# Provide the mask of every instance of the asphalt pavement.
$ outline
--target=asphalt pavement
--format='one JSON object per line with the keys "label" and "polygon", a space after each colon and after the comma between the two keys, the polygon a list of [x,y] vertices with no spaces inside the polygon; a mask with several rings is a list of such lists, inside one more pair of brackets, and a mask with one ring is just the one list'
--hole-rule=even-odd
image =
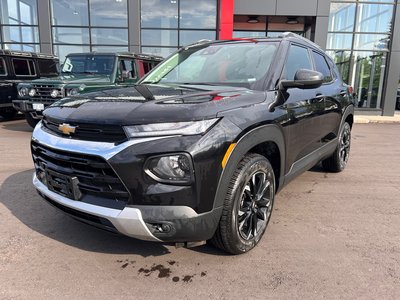
{"label": "asphalt pavement", "polygon": [[237,256],[228,255],[207,245],[190,249],[140,241],[102,231],[75,221],[44,202],[35,191],[31,183],[33,168],[29,147],[31,130],[24,120],[0,122],[0,299],[209,299],[292,299],[296,298],[311,299],[400,299],[400,137],[400,124],[354,124],[350,161],[345,171],[338,174],[326,173],[318,166],[300,176],[283,189],[277,196],[271,222],[260,244],[248,254]]}

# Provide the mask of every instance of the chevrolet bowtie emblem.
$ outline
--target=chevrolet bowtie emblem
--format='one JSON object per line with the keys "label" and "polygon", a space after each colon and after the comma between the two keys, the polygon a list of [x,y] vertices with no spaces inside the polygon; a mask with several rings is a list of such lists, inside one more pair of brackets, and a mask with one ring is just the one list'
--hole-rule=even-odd
{"label": "chevrolet bowtie emblem", "polygon": [[58,130],[62,132],[62,133],[66,135],[70,135],[71,133],[75,133],[77,126],[72,126],[68,124],[64,123],[58,126]]}

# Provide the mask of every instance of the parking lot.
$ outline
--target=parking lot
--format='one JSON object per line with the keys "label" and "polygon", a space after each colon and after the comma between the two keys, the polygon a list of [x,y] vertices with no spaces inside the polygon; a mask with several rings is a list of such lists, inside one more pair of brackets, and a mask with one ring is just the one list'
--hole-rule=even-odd
{"label": "parking lot", "polygon": [[177,298],[263,299],[268,298],[370,298],[400,299],[400,137],[400,124],[356,124],[353,130],[353,141],[350,160],[346,170],[339,174],[324,173],[318,166],[300,176],[278,194],[270,225],[260,244],[248,254],[237,256],[227,255],[209,246],[188,249],[140,241],[102,231],[77,222],[42,201],[31,184],[33,169],[29,147],[31,130],[24,120],[0,122],[0,299],[39,298],[132,298],[136,299]]}

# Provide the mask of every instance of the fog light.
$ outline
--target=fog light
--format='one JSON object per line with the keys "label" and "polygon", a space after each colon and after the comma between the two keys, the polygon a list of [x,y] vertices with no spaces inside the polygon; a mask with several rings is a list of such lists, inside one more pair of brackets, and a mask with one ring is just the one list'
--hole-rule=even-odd
{"label": "fog light", "polygon": [[56,98],[57,97],[59,93],[58,90],[54,89],[50,92],[50,96],[53,98]]}
{"label": "fog light", "polygon": [[191,157],[187,154],[181,153],[183,154],[177,154],[165,156],[159,156],[150,158],[147,162],[145,166],[145,172],[152,178],[157,181],[164,183],[190,184],[192,182],[193,174],[193,169]]}
{"label": "fog light", "polygon": [[32,88],[32,89],[29,90],[29,95],[30,97],[34,97],[36,94],[36,90]]}

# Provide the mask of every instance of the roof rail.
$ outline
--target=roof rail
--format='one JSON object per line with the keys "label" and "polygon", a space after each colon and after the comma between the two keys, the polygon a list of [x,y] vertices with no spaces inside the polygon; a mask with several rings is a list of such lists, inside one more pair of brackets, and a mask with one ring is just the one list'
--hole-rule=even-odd
{"label": "roof rail", "polygon": [[305,42],[311,45],[320,49],[323,49],[319,45],[304,37],[299,35],[292,32],[284,32],[282,35],[283,38],[287,38],[291,37],[300,39]]}
{"label": "roof rail", "polygon": [[203,44],[205,44],[211,42],[211,40],[207,39],[200,39],[202,40],[198,40],[198,41],[183,47],[181,48],[185,49],[189,49],[188,48]]}

